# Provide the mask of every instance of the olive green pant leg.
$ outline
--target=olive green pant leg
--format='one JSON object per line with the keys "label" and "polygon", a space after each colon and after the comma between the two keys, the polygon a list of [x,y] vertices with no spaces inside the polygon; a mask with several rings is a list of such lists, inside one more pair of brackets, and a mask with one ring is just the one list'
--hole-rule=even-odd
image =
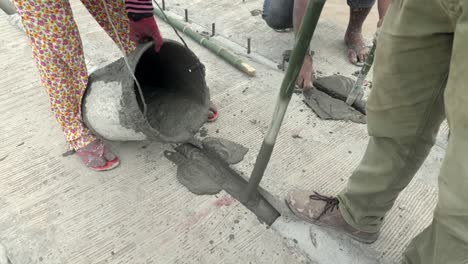
{"label": "olive green pant leg", "polygon": [[376,232],[380,229],[384,216],[391,208],[398,195],[408,184],[427,156],[434,143],[440,125],[445,117],[443,95],[449,69],[453,37],[453,25],[444,13],[436,0],[394,0],[390,6],[381,32],[379,36],[374,67],[374,86],[367,104],[368,128],[370,139],[366,152],[360,164],[351,177],[346,188],[338,196],[341,212],[348,223],[361,231]]}
{"label": "olive green pant leg", "polygon": [[448,82],[445,94],[446,111],[451,133],[439,178],[439,201],[435,210],[432,224],[412,241],[405,254],[405,263],[410,264],[468,264],[468,50],[468,1],[464,0],[458,7],[456,1],[447,1],[446,3],[448,13],[456,24],[454,35],[453,51]]}

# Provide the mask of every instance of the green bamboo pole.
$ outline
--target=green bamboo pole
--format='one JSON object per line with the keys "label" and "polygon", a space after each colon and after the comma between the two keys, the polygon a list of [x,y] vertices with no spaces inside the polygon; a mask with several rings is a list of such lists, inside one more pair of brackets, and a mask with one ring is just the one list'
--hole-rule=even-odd
{"label": "green bamboo pole", "polygon": [[325,0],[310,0],[298,34],[297,41],[290,58],[290,64],[283,80],[270,127],[265,137],[252,172],[246,191],[244,198],[247,201],[251,200],[256,192],[263,176],[269,161],[283,120],[295,86],[296,81],[303,63],[304,58],[309,47],[311,40],[319,19]]}
{"label": "green bamboo pole", "polygon": [[156,8],[154,12],[157,16],[176,28],[178,30],[182,32],[198,43],[211,51],[223,59],[236,68],[250,76],[255,76],[256,72],[255,68],[244,62],[238,57],[230,52],[225,48],[205,37],[200,34],[189,27],[183,23],[177,20],[164,15],[162,11]]}
{"label": "green bamboo pole", "polygon": [[368,54],[368,56],[365,62],[365,63],[361,69],[357,79],[352,88],[345,102],[349,105],[353,105],[356,99],[363,89],[363,85],[368,73],[372,66],[374,60],[374,56],[377,44],[377,43],[376,39],[374,39],[372,48],[371,49]]}

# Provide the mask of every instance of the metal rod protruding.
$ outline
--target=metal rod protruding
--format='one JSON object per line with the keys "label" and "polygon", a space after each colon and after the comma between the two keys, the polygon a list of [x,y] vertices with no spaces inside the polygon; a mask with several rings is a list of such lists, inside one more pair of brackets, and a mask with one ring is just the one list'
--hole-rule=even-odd
{"label": "metal rod protruding", "polygon": [[215,36],[216,32],[216,27],[215,23],[212,23],[212,35],[210,36]]}
{"label": "metal rod protruding", "polygon": [[183,10],[185,11],[185,22],[188,22],[189,21],[188,16],[188,9]]}
{"label": "metal rod protruding", "polygon": [[248,38],[247,41],[247,54],[250,54],[251,52],[251,38]]}

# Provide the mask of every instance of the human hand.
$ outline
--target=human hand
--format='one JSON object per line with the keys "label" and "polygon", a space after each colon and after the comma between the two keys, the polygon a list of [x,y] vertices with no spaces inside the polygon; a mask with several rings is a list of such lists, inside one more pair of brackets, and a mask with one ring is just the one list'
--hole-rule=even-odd
{"label": "human hand", "polygon": [[163,43],[163,39],[160,32],[156,21],[153,14],[153,9],[152,0],[125,0],[125,4],[127,13],[130,20],[130,36],[131,40],[137,43],[137,44],[153,40],[155,43],[155,49],[158,53]]}
{"label": "human hand", "polygon": [[159,52],[163,43],[163,39],[156,21],[153,15],[152,17],[147,17],[137,20],[137,21],[130,19],[130,36],[131,40],[138,44],[138,43],[142,43],[153,40],[155,44],[155,52]]}

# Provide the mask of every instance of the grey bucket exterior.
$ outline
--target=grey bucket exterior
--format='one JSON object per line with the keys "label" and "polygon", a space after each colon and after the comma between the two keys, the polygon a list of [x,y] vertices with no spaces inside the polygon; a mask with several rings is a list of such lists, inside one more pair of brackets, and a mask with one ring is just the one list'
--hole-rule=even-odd
{"label": "grey bucket exterior", "polygon": [[[128,58],[129,65],[142,87],[148,82],[157,83],[166,83],[157,90],[170,89],[173,94],[190,94],[188,101],[189,110],[184,112],[172,113],[167,114],[175,117],[174,123],[189,123],[175,132],[169,132],[170,128],[160,127],[156,128],[152,127],[143,113],[140,97],[135,87],[134,81],[123,58],[93,72],[90,76],[87,90],[83,98],[82,113],[85,124],[95,133],[105,139],[119,141],[128,141],[151,140],[177,143],[190,141],[196,133],[207,120],[209,107],[210,96],[205,80],[205,68],[193,52],[177,42],[166,39],[159,53],[154,52],[153,43],[149,43],[139,46]],[[148,95],[154,92],[144,88],[145,99],[148,103],[150,99]],[[148,115],[150,110],[148,106]],[[186,122],[182,120],[191,120]]]}

